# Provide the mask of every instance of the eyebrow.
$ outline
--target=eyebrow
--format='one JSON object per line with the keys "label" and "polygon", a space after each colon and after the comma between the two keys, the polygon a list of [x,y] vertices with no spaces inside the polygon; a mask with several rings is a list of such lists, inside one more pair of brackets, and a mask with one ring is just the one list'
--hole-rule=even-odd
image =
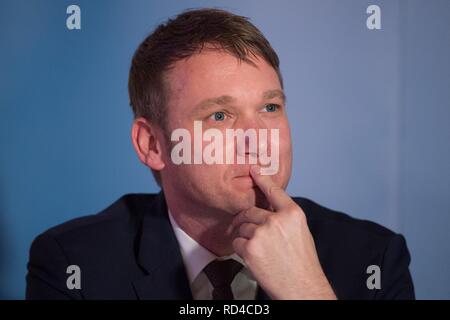
{"label": "eyebrow", "polygon": [[284,104],[286,101],[286,97],[283,91],[278,89],[274,89],[276,90],[269,90],[264,92],[263,95],[264,99],[268,99],[279,98],[283,101]]}
{"label": "eyebrow", "polygon": [[[211,98],[206,99],[202,101],[196,105],[195,110],[206,110],[210,108],[215,105],[227,105],[237,100],[231,96],[227,95],[222,95],[222,96]],[[278,89],[274,89],[276,90],[269,90],[264,92],[262,96],[263,96],[263,99],[269,99],[280,98],[283,102],[284,104],[286,101],[286,97],[283,91]]]}
{"label": "eyebrow", "polygon": [[227,95],[223,95],[218,97],[205,99],[203,101],[196,105],[195,110],[206,110],[215,105],[226,105],[231,103],[235,101],[236,99],[231,96]]}

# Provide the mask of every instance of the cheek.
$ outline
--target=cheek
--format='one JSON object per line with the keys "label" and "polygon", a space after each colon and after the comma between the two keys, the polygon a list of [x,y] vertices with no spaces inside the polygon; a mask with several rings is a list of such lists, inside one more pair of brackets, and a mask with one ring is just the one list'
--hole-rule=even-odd
{"label": "cheek", "polygon": [[208,187],[209,188],[219,183],[222,178],[223,174],[224,166],[218,165],[196,164],[192,164],[190,165],[181,165],[179,171],[179,175],[181,175],[188,180],[193,184],[197,185],[202,188]]}
{"label": "cheek", "polygon": [[[291,150],[291,141],[290,130],[288,125],[287,122],[272,128],[273,129],[278,129],[278,141],[279,159],[280,163],[286,162],[286,157],[290,156]],[[271,142],[269,137],[268,141],[271,145],[272,147],[273,143],[273,139]]]}
{"label": "cheek", "polygon": [[286,124],[281,128],[280,129],[280,149],[282,153],[282,154],[286,155],[291,153],[291,138],[290,129],[288,124],[286,120]]}
{"label": "cheek", "polygon": [[[292,151],[290,134],[281,139],[281,144],[280,148],[281,152],[286,158],[283,160],[287,161],[288,159],[290,160],[290,156]],[[289,157],[287,157],[288,155]]]}
{"label": "cheek", "polygon": [[281,130],[280,128],[280,164],[282,168],[283,174],[284,175],[290,175],[291,168],[292,164],[292,150],[291,137],[289,127],[288,127]]}

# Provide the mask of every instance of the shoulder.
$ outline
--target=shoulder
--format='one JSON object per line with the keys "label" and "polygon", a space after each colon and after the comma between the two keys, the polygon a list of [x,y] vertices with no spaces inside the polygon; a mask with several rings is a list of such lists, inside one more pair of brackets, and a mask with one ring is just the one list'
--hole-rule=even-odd
{"label": "shoulder", "polygon": [[53,246],[55,247],[74,248],[74,250],[87,250],[97,248],[97,249],[116,245],[121,248],[127,241],[131,241],[138,230],[144,214],[150,211],[157,200],[157,194],[126,194],[101,211],[95,214],[79,217],[55,226],[45,231],[35,238],[31,246],[31,251],[40,247]]}
{"label": "shoulder", "polygon": [[[404,237],[374,222],[354,218],[344,213],[327,208],[305,198],[292,198],[302,208],[305,213],[310,231],[314,239],[317,251],[323,268],[330,282],[341,299],[414,299],[414,290],[412,281],[409,271],[410,256]],[[366,284],[369,268],[374,266],[378,267],[382,274],[381,279],[381,290],[369,290]]]}
{"label": "shoulder", "polygon": [[55,226],[42,233],[57,238],[75,233],[81,233],[98,232],[99,230],[106,229],[115,228],[121,225],[128,224],[135,220],[139,220],[145,212],[145,208],[151,206],[157,196],[156,194],[126,194],[121,197],[104,209],[95,214],[87,215],[76,218]]}
{"label": "shoulder", "polygon": [[366,240],[371,240],[376,242],[382,246],[387,244],[396,233],[385,227],[375,222],[355,218],[345,213],[328,208],[317,203],[309,199],[300,197],[292,198],[304,211],[309,225],[313,234],[324,236],[331,238],[349,239],[354,240],[358,239],[362,241]]}
{"label": "shoulder", "polygon": [[[157,214],[157,207],[153,207],[157,200],[157,195],[147,194],[129,194],[123,196],[97,214],[77,218],[51,228],[36,237],[32,243],[29,255],[26,298],[31,299],[77,299],[82,298],[82,292],[91,296],[112,296],[121,297],[132,296],[130,284],[130,278],[140,276],[141,271],[135,262],[134,251],[136,237],[140,231],[141,220],[148,212],[150,216]],[[66,283],[67,277],[66,269],[70,265],[76,265],[83,271],[84,277],[83,291],[77,290],[68,290]],[[117,272],[121,270],[125,270],[126,277]]]}

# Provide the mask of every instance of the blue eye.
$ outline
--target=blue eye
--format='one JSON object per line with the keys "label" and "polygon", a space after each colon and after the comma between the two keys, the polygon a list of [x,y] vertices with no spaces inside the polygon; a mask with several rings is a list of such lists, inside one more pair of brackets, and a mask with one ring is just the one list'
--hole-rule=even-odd
{"label": "blue eye", "polygon": [[275,104],[267,104],[264,108],[266,112],[274,112],[278,110],[279,109],[279,105]]}
{"label": "blue eye", "polygon": [[215,112],[209,117],[215,121],[221,121],[225,120],[225,113],[223,112]]}

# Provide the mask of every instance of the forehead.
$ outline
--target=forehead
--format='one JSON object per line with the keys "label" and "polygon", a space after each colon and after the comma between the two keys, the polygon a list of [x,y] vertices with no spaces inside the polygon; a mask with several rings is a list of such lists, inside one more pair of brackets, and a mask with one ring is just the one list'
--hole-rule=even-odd
{"label": "forehead", "polygon": [[169,88],[171,104],[177,104],[181,98],[183,100],[184,108],[191,106],[202,99],[225,95],[231,96],[238,100],[246,100],[261,99],[261,95],[265,92],[269,90],[281,89],[281,85],[277,74],[273,67],[268,64],[264,59],[255,57],[251,59],[251,63],[241,61],[236,57],[225,51],[221,50],[213,50],[205,49],[199,53],[185,59],[176,62],[166,75],[167,84]]}

